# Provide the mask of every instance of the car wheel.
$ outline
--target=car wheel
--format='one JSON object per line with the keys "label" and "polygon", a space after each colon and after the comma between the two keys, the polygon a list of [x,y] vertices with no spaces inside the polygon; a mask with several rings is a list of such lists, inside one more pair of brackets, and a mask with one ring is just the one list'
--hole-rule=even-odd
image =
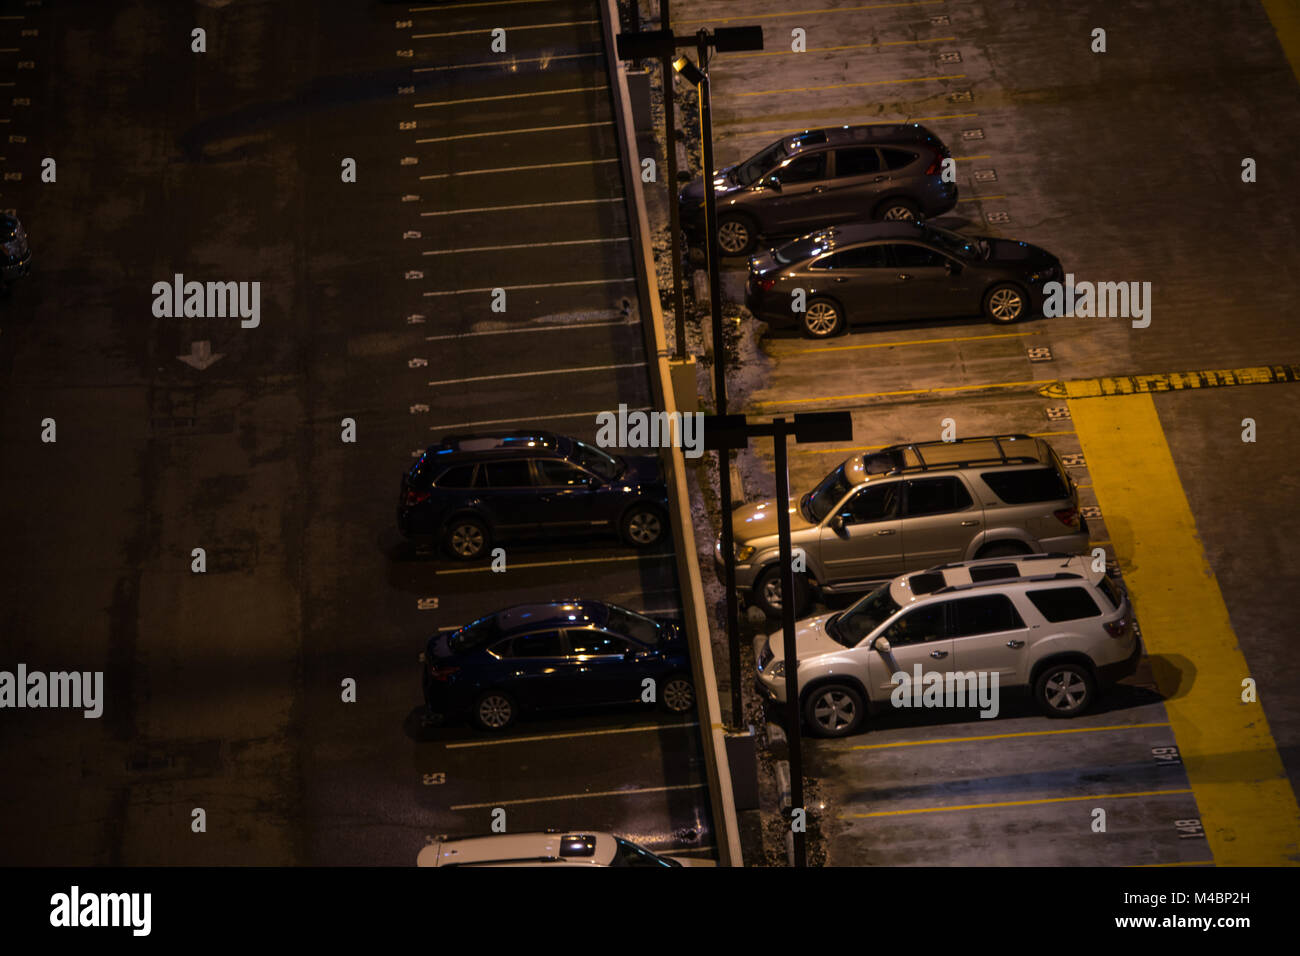
{"label": "car wheel", "polygon": [[1090,669],[1085,665],[1074,662],[1049,665],[1041,672],[1035,683],[1035,698],[1046,714],[1051,717],[1074,717],[1084,712],[1091,704],[1096,692],[1096,683]]}
{"label": "car wheel", "polygon": [[475,517],[466,515],[453,519],[447,529],[444,540],[447,549],[453,557],[462,560],[471,560],[481,557],[487,549],[490,542],[490,538],[486,525]]}
{"label": "car wheel", "polygon": [[806,694],[803,711],[805,721],[813,734],[820,737],[843,737],[855,733],[865,717],[865,704],[861,693],[853,687],[845,684],[822,684]]}
{"label": "car wheel", "polygon": [[1032,553],[1025,549],[1016,545],[1007,543],[987,545],[976,554],[976,559],[1017,556]]}
{"label": "car wheel", "polygon": [[843,311],[837,303],[827,298],[815,298],[809,302],[803,315],[801,327],[804,335],[811,338],[829,338],[841,333],[845,327],[845,321]]}
{"label": "car wheel", "polygon": [[1022,318],[1027,310],[1027,300],[1024,293],[1016,286],[1008,283],[994,285],[986,294],[984,300],[984,313],[990,321],[1000,324],[1011,324]]}
{"label": "car wheel", "polygon": [[665,527],[665,516],[657,509],[647,505],[637,505],[628,510],[621,521],[620,532],[625,542],[637,548],[645,548],[655,545],[663,538]]}
{"label": "car wheel", "polygon": [[513,723],[517,715],[517,708],[512,698],[507,694],[498,690],[489,690],[478,695],[473,704],[471,715],[474,724],[481,729],[489,731],[502,731]]}
{"label": "car wheel", "polygon": [[877,214],[879,219],[886,221],[908,221],[922,218],[918,206],[909,200],[896,198],[887,200],[878,207]]}
{"label": "car wheel", "polygon": [[[783,603],[781,574],[779,566],[771,566],[759,576],[754,590],[758,605],[768,616],[776,618],[781,616]],[[809,606],[810,590],[805,574],[795,573],[795,592],[794,609],[796,617],[804,613]]]}
{"label": "car wheel", "polygon": [[718,245],[723,255],[740,256],[749,253],[755,245],[756,231],[751,221],[741,216],[730,215],[719,217],[717,231]]}
{"label": "car wheel", "polygon": [[668,677],[664,682],[662,687],[660,701],[666,711],[676,714],[688,713],[695,705],[695,699],[693,683],[689,676],[682,674],[675,674]]}

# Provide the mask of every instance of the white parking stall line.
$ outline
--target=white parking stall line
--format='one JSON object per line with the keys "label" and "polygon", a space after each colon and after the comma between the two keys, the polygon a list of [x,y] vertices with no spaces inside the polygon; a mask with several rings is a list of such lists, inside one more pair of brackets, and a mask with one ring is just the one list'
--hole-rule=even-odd
{"label": "white parking stall line", "polygon": [[503,745],[595,736],[604,736],[636,733],[653,732],[665,729],[692,728],[700,726],[696,720],[691,722],[656,724],[638,727],[548,734],[499,739],[453,743],[445,745],[446,749],[460,749]]}
{"label": "white parking stall line", "polygon": [[[669,553],[641,554],[584,559],[574,559],[562,561],[522,563],[515,563],[510,565],[511,569],[554,567],[568,567],[573,565],[635,561],[646,559],[674,560],[674,554]],[[436,576],[458,574],[491,572],[491,566],[437,571]]]}
{"label": "white parking stall line", "polygon": [[487,287],[469,289],[436,291],[422,293],[423,297],[435,297],[482,293],[493,293],[498,289],[509,291],[532,289],[572,287],[635,282],[635,277],[616,278],[550,283],[526,284],[509,286]]}
{"label": "white parking stall line", "polygon": [[579,793],[546,797],[522,798],[511,800],[500,800],[483,803],[453,805],[448,809],[455,811],[474,809],[493,808],[500,806],[507,806],[617,796],[630,796],[705,788],[706,784],[702,782],[691,784]]}
{"label": "white parking stall line", "polygon": [[608,243],[625,242],[630,241],[630,237],[617,237],[619,238],[573,240],[474,247],[456,249],[424,251],[422,255],[428,256],[478,252],[511,250],[529,248],[537,248]]}
{"label": "white parking stall line", "polygon": [[486,330],[482,331],[431,336],[426,337],[425,341],[442,341],[485,336],[522,334],[540,332],[561,332],[573,329],[579,329],[639,325],[636,321],[621,320],[616,321],[564,324],[555,324],[530,327]]}
{"label": "white parking stall line", "polygon": [[[530,422],[590,418],[594,420],[596,416],[610,410],[608,408],[589,412],[555,414],[542,416],[529,416],[492,420],[485,420],[430,426],[430,431],[440,431],[458,428],[474,427],[523,422]],[[650,406],[643,406],[629,411],[650,411]],[[449,571],[441,573],[467,573],[462,571]],[[484,569],[467,569],[471,571],[488,570]]]}
{"label": "white parking stall line", "polygon": [[419,177],[420,180],[433,180],[466,176],[537,170],[613,163],[618,162],[617,158],[594,159],[505,167],[438,174],[428,174]]}
{"label": "white parking stall line", "polygon": [[568,94],[601,90],[607,89],[605,84],[592,86],[509,94],[441,101],[435,101],[413,104],[416,109],[487,102],[502,100],[513,100],[522,98]]}
{"label": "white parking stall line", "polygon": [[[557,28],[581,25],[590,25],[599,23],[598,18],[589,20],[558,22],[539,24],[508,26],[508,31],[516,31]],[[483,28],[437,33],[412,34],[410,39],[418,39],[441,38],[482,34],[490,34],[491,30]]]}
{"label": "white parking stall line", "polygon": [[416,139],[417,144],[442,142],[466,139],[508,135],[522,133],[533,133],[610,126],[614,125],[613,120],[584,123],[569,124],[545,127],[524,128],[477,133],[461,134],[441,137]]}
{"label": "white parking stall line", "polygon": [[494,68],[505,67],[513,70],[518,64],[533,63],[548,64],[555,61],[597,57],[603,57],[603,52],[598,52],[549,55],[526,58],[502,58],[492,61],[482,61],[474,63],[412,68],[414,73],[435,72],[490,67]]}
{"label": "white parking stall line", "polygon": [[554,0],[478,0],[478,2],[431,6],[415,7],[408,8],[408,12],[412,13],[421,12],[440,12],[448,10],[466,9],[489,6],[516,5],[543,2],[554,2]]}
{"label": "white parking stall line", "polygon": [[464,384],[475,382],[502,380],[565,374],[571,374],[639,367],[644,363],[637,362],[583,367],[576,367],[514,373],[506,373],[446,380],[431,381],[427,383],[429,387]]}
{"label": "white parking stall line", "polygon": [[621,202],[625,201],[621,197],[575,200],[492,206],[472,208],[425,212],[419,213],[423,217],[432,217],[450,215],[469,214],[539,208]]}

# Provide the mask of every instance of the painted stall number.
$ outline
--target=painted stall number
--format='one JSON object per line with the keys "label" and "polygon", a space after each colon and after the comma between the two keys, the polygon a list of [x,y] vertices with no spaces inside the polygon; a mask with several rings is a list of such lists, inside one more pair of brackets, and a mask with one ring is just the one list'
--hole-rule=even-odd
{"label": "painted stall number", "polygon": [[1051,406],[1046,409],[1046,416],[1049,421],[1059,421],[1072,418],[1068,406]]}
{"label": "painted stall number", "polygon": [[399,124],[399,130],[412,130],[416,128],[416,121],[401,121]]}
{"label": "painted stall number", "polygon": [[408,407],[411,414],[429,413],[430,409],[429,405],[416,403]]}
{"label": "painted stall number", "polygon": [[413,49],[407,49],[405,50],[399,50],[395,51],[396,56],[406,58],[413,57]]}
{"label": "painted stall number", "polygon": [[424,273],[418,270],[407,270],[404,275],[404,278],[408,280],[414,280],[423,279]]}
{"label": "painted stall number", "polygon": [[974,128],[972,129],[963,130],[961,135],[963,140],[984,140],[984,132],[982,128]]}
{"label": "painted stall number", "polygon": [[938,61],[941,63],[958,63],[962,62],[962,57],[961,52],[953,51],[951,52],[943,52],[938,55]]}
{"label": "painted stall number", "polygon": [[973,102],[973,93],[969,90],[959,90],[949,94],[948,101],[953,103],[966,102]]}
{"label": "painted stall number", "polygon": [[1205,834],[1201,821],[1198,819],[1190,819],[1186,820],[1178,820],[1174,822],[1174,826],[1179,832],[1181,838],[1204,838]]}
{"label": "painted stall number", "polygon": [[419,161],[417,157],[406,156],[401,158],[400,163],[401,166],[408,166],[417,165]]}
{"label": "painted stall number", "polygon": [[406,95],[414,93],[414,85],[406,85],[398,87],[397,91],[399,95]]}
{"label": "painted stall number", "polygon": [[1163,747],[1156,747],[1151,749],[1152,757],[1160,764],[1170,766],[1174,766],[1181,765],[1181,757],[1177,746],[1167,746]]}
{"label": "painted stall number", "polygon": [[991,224],[1002,224],[1009,223],[1011,218],[1008,212],[992,212],[987,215],[987,221]]}
{"label": "painted stall number", "polygon": [[1050,347],[1032,347],[1027,349],[1028,358],[1032,362],[1045,362],[1054,361]]}
{"label": "painted stall number", "polygon": [[1061,456],[1063,464],[1068,468],[1080,468],[1085,467],[1085,459],[1083,453],[1066,454]]}
{"label": "painted stall number", "polygon": [[413,20],[399,20],[395,22],[395,29],[407,29],[413,27]]}
{"label": "painted stall number", "polygon": [[425,367],[429,364],[426,358],[413,358],[408,361],[408,367],[411,368]]}
{"label": "painted stall number", "polygon": [[427,773],[423,775],[423,785],[436,785],[445,784],[446,780],[445,773],[439,772],[437,773]]}
{"label": "painted stall number", "polygon": [[16,106],[30,106],[31,102],[30,98],[21,97],[12,98],[11,105]]}
{"label": "painted stall number", "polygon": [[973,178],[975,182],[997,182],[997,177],[996,171],[992,169],[981,169],[974,171]]}
{"label": "painted stall number", "polygon": [[1099,520],[1103,517],[1099,506],[1084,506],[1079,509],[1081,517],[1088,520]]}
{"label": "painted stall number", "polygon": [[417,202],[420,200],[420,196],[416,194],[404,194],[401,198],[401,202]]}
{"label": "painted stall number", "polygon": [[403,233],[403,239],[418,239],[422,238],[422,232],[412,230],[408,230]]}
{"label": "painted stall number", "polygon": [[419,598],[417,606],[419,610],[434,610],[438,608],[439,604],[439,599],[436,597],[427,597],[425,598]]}
{"label": "painted stall number", "polygon": [[7,138],[9,143],[26,143],[28,138],[24,135],[11,135]]}

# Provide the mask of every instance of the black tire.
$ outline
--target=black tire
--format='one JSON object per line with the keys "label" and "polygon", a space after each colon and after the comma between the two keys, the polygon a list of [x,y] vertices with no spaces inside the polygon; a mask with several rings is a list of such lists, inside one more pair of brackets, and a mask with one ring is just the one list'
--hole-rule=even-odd
{"label": "black tire", "polygon": [[1097,684],[1091,670],[1087,665],[1072,661],[1046,665],[1041,671],[1034,684],[1034,699],[1047,716],[1059,718],[1075,717],[1085,712],[1091,705],[1097,693]]}
{"label": "black tire", "polygon": [[514,723],[518,715],[518,707],[512,696],[498,689],[490,689],[479,694],[475,697],[470,714],[471,721],[479,729],[490,732],[503,731]]}
{"label": "black tire", "polygon": [[693,682],[689,675],[682,673],[676,673],[670,675],[663,681],[659,696],[660,704],[664,710],[676,714],[683,714],[691,712],[695,706],[695,698]]}
{"label": "black tire", "polygon": [[815,736],[835,738],[844,737],[856,732],[865,719],[866,707],[862,694],[856,687],[841,683],[825,683],[817,686],[805,693],[802,710],[804,720],[810,732]]}
{"label": "black tire", "polygon": [[454,518],[448,523],[443,539],[444,547],[453,558],[468,561],[477,559],[487,554],[491,541],[489,530],[483,521],[471,515],[462,515]]}
{"label": "black tire", "polygon": [[1012,283],[997,283],[986,291],[983,302],[983,312],[987,319],[996,324],[1009,325],[1025,317],[1029,311],[1029,299],[1020,287]]}
{"label": "black tire", "polygon": [[1018,556],[1032,553],[1023,547],[1008,543],[997,543],[984,546],[976,555],[976,559]]}
{"label": "black tire", "polygon": [[[756,603],[769,617],[780,618],[782,611],[781,579],[779,565],[766,568],[758,577],[754,589]],[[794,609],[796,617],[805,613],[809,607],[811,589],[805,574],[795,573],[795,594]]]}
{"label": "black tire", "polygon": [[805,337],[816,339],[830,338],[842,333],[847,326],[843,308],[835,301],[826,297],[815,297],[807,303],[800,321],[800,330]]}
{"label": "black tire", "polygon": [[902,221],[917,220],[923,218],[918,205],[913,201],[899,197],[893,197],[880,203],[876,210],[876,218],[883,221]]}
{"label": "black tire", "polygon": [[620,520],[619,531],[623,541],[634,548],[647,548],[652,547],[662,541],[666,532],[666,517],[660,509],[650,504],[637,504],[628,509]]}
{"label": "black tire", "polygon": [[723,256],[747,256],[755,247],[757,240],[757,228],[755,223],[746,216],[735,214],[723,214],[718,217],[717,233],[719,250]]}

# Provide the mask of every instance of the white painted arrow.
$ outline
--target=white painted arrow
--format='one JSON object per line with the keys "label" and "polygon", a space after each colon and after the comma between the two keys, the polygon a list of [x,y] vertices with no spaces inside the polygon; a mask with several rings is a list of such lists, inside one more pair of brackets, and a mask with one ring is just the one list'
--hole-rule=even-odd
{"label": "white painted arrow", "polygon": [[205,370],[223,357],[224,353],[212,353],[210,341],[209,340],[191,342],[191,354],[176,356],[179,360],[199,370]]}

